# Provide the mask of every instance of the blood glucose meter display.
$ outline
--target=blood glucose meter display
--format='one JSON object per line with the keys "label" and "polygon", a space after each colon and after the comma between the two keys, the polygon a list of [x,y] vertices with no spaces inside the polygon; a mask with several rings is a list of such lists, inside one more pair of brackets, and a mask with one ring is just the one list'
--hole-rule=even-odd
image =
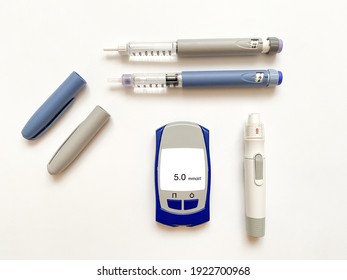
{"label": "blood glucose meter display", "polygon": [[170,191],[191,191],[204,190],[206,183],[205,173],[206,171],[204,150],[199,148],[170,148],[161,150],[159,177],[161,190]]}

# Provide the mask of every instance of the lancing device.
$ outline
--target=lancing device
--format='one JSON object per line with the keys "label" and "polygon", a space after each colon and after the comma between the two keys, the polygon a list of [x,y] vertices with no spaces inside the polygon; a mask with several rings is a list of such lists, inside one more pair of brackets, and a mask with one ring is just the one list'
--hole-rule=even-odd
{"label": "lancing device", "polygon": [[265,234],[265,208],[266,194],[265,165],[264,142],[264,128],[260,118],[260,114],[256,113],[253,113],[249,115],[245,128],[244,135],[244,173],[245,195],[246,228],[248,235],[254,237],[263,237]]}
{"label": "lancing device", "polygon": [[272,69],[266,70],[229,70],[207,71],[185,71],[173,73],[156,73],[152,74],[148,73],[130,74],[124,74],[119,78],[112,78],[107,81],[112,82],[121,83],[124,87],[143,88],[172,88],[176,87],[189,88],[225,88],[236,87],[240,88],[247,87],[274,87],[282,83],[283,76],[282,72]]}
{"label": "lancing device", "polygon": [[269,37],[265,39],[254,37],[256,38],[239,38],[217,39],[181,39],[171,42],[131,42],[119,45],[115,48],[105,48],[104,51],[113,51],[117,52],[121,55],[145,57],[152,56],[156,56],[160,57],[171,56],[187,57],[196,56],[202,57],[213,56],[230,56],[247,55],[270,54],[281,53],[283,46],[283,41],[275,37]]}

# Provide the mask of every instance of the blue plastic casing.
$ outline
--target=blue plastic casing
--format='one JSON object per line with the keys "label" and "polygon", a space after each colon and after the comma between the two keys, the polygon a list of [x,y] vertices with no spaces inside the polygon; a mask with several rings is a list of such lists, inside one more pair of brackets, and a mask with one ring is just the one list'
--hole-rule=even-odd
{"label": "blue plastic casing", "polygon": [[230,70],[208,71],[182,71],[182,87],[189,88],[194,88],[229,87],[271,87],[276,86],[281,84],[282,80],[282,72],[272,69],[266,70]]}
{"label": "blue plastic casing", "polygon": [[156,221],[163,224],[174,227],[179,226],[187,226],[191,227],[210,221],[210,196],[211,174],[210,156],[209,141],[209,130],[200,125],[203,136],[206,150],[207,162],[207,177],[208,175],[206,190],[206,199],[205,206],[201,211],[190,214],[177,214],[169,212],[165,210],[161,207],[159,195],[158,170],[159,155],[160,147],[162,136],[165,126],[164,126],[156,130],[156,144],[155,167],[155,184],[156,206]]}
{"label": "blue plastic casing", "polygon": [[72,72],[68,77],[54,92],[39,108],[32,116],[27,123],[23,129],[22,132],[23,137],[29,140],[33,140],[36,139],[49,129],[55,122],[60,117],[61,117],[66,110],[73,102],[80,89],[86,85],[86,81],[78,74],[76,72]]}

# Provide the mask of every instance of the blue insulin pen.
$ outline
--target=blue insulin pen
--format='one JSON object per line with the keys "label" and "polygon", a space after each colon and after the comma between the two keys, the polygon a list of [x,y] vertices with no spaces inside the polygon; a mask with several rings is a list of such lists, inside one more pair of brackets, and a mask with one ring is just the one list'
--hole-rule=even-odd
{"label": "blue insulin pen", "polygon": [[153,89],[158,88],[172,88],[176,87],[189,88],[231,88],[235,87],[240,88],[249,87],[253,88],[264,87],[274,87],[281,84],[283,77],[282,72],[272,69],[266,70],[229,70],[207,71],[184,71],[176,73],[156,73],[152,74],[148,73],[136,74],[123,74],[121,78],[109,79],[110,82],[116,82],[121,83],[124,87],[143,88]]}

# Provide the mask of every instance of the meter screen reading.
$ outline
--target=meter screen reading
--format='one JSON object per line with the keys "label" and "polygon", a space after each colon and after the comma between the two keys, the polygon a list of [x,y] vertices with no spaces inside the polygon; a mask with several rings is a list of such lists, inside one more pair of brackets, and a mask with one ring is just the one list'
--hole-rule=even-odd
{"label": "meter screen reading", "polygon": [[160,187],[162,190],[169,191],[190,191],[205,190],[205,171],[206,171],[204,150],[200,148],[169,148],[161,150],[161,166],[159,171]]}

